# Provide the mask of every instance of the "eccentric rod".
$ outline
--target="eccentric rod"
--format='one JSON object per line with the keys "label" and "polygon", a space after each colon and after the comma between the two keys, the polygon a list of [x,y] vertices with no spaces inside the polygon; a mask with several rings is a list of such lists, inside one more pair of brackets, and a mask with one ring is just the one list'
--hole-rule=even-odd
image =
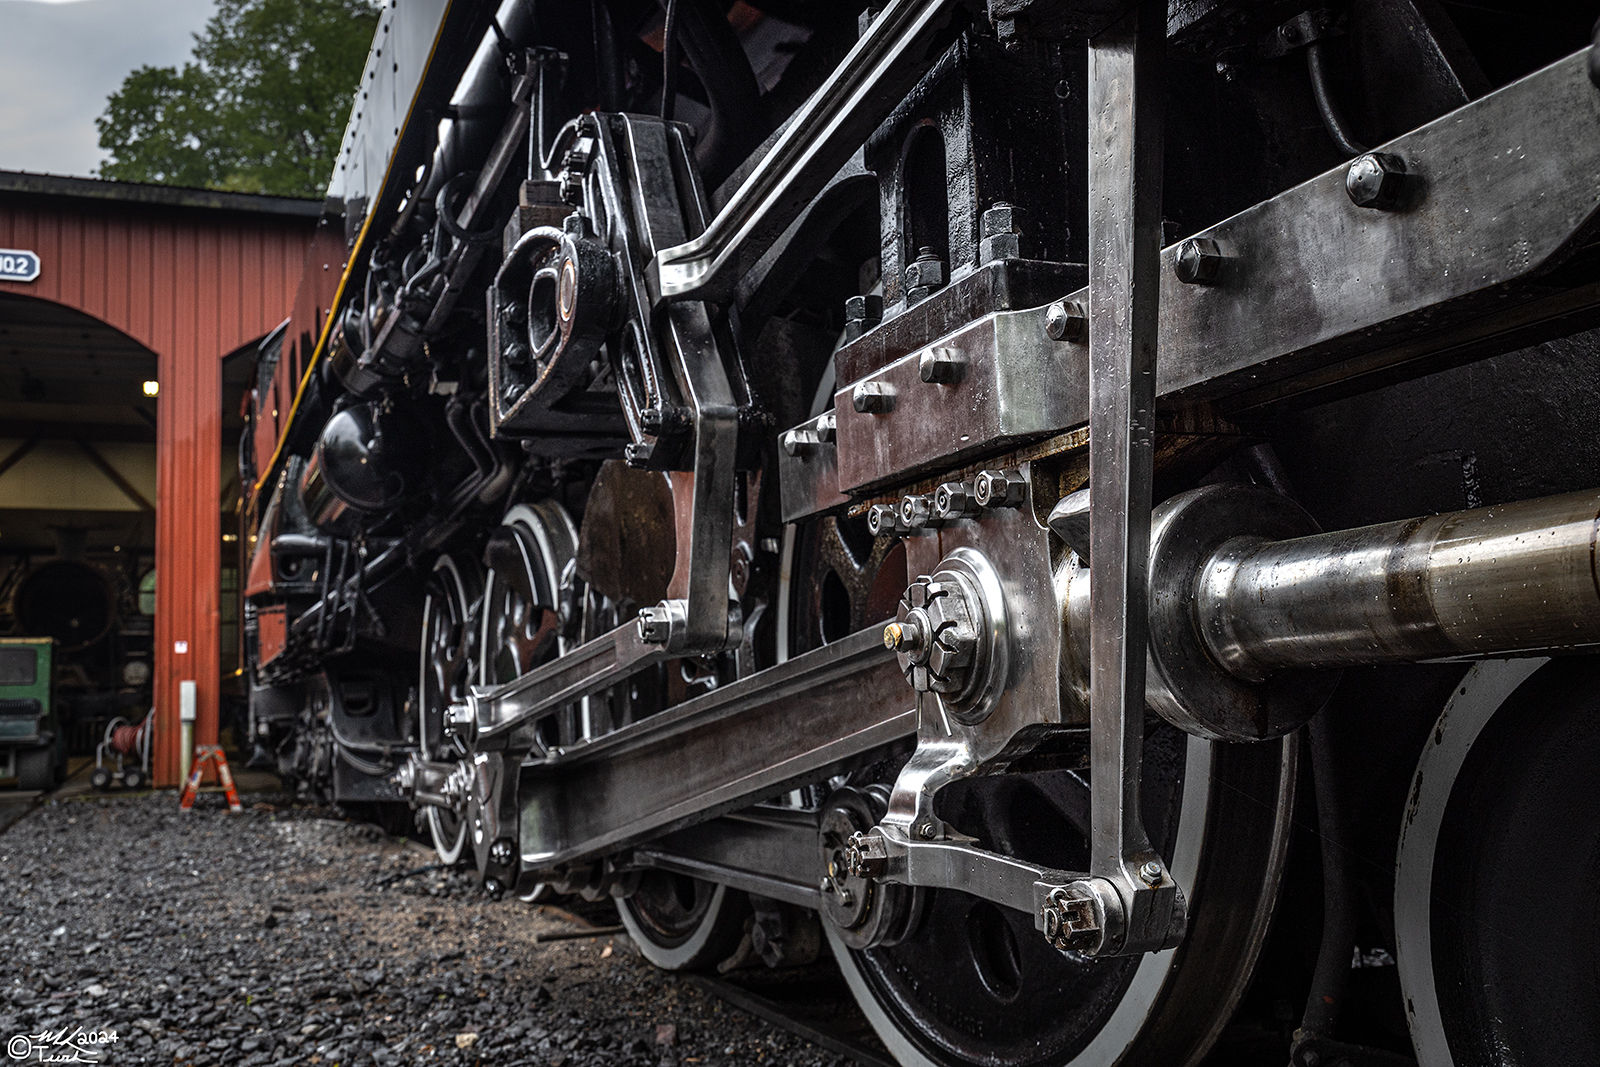
{"label": "eccentric rod", "polygon": [[1596,563],[1600,534],[1600,489],[1274,542],[1239,537],[1222,545],[1199,574],[1195,601],[1206,645],[1216,660],[1235,676],[1257,682],[1278,671],[1571,650],[1600,644],[1600,574]]}

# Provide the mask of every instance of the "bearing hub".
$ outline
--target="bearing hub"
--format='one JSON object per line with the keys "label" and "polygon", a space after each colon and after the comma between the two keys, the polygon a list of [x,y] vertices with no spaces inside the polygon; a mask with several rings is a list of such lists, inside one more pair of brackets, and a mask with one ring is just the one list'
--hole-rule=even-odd
{"label": "bearing hub", "polygon": [[969,550],[959,550],[941,562],[934,575],[919,577],[907,588],[900,601],[895,621],[884,627],[884,644],[896,653],[898,664],[914,691],[935,695],[944,709],[969,725],[980,721],[988,714],[997,677],[1003,673],[1005,654],[1004,602],[996,573],[983,557]]}
{"label": "bearing hub", "polygon": [[821,821],[819,842],[824,873],[820,883],[823,916],[849,947],[860,949],[896,944],[912,934],[922,909],[924,890],[907,886],[876,881],[859,863],[851,863],[851,840],[873,827],[886,811],[887,791],[881,784],[862,789],[846,786],[835,791],[830,797]]}
{"label": "bearing hub", "polygon": [[898,662],[908,681],[916,691],[961,694],[970,683],[978,636],[972,605],[959,578],[951,576],[940,581],[921,577],[907,589],[898,608],[896,621],[885,628],[885,645],[897,653]]}

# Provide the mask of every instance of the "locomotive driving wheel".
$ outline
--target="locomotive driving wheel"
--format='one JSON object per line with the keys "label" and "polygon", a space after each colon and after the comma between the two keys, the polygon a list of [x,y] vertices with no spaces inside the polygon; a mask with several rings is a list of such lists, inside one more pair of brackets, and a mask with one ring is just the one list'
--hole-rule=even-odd
{"label": "locomotive driving wheel", "polygon": [[[1190,930],[1180,948],[1137,958],[1096,959],[1048,947],[1031,916],[952,890],[921,890],[884,944],[864,950],[851,947],[849,933],[825,921],[829,942],[851,990],[882,1042],[908,1067],[1087,1065],[1123,1063],[1189,1064],[1203,1055],[1244,991],[1277,899],[1296,778],[1296,745],[1293,740],[1246,746],[1211,744],[1159,723],[1146,732],[1143,812],[1146,828],[1189,898]],[[798,654],[889,618],[877,590],[905,584],[905,550],[894,538],[873,539],[847,519],[828,518],[789,533],[779,656]],[[940,814],[957,829],[1002,852],[1060,869],[1087,869],[1090,818],[1088,769],[1002,775],[953,783],[939,794]],[[885,796],[901,760],[891,759],[852,776],[823,811],[824,823],[865,830],[877,816],[849,797]]]}
{"label": "locomotive driving wheel", "polygon": [[[501,685],[564,653],[570,644],[562,634],[560,608],[562,575],[576,554],[577,532],[564,507],[548,500],[511,508],[488,550],[491,567],[485,585],[479,671],[485,685]],[[570,743],[581,728],[572,709],[565,709],[541,727],[541,739],[550,745]]]}
{"label": "locomotive driving wheel", "polygon": [[[482,595],[482,576],[475,561],[446,552],[434,563],[424,600],[420,663],[417,696],[418,742],[426,759],[446,762],[462,760],[466,752],[443,730],[447,706],[464,699],[468,689],[477,679],[475,617]],[[453,811],[430,805],[424,808],[424,818],[440,862],[448,864],[459,862],[466,840],[466,822]]]}
{"label": "locomotive driving wheel", "polygon": [[[1143,813],[1154,844],[1189,895],[1191,925],[1179,948],[1138,958],[1093,958],[1049,948],[1029,915],[951,890],[929,890],[920,921],[907,937],[892,945],[856,951],[829,925],[835,958],[879,1037],[907,1067],[998,1065],[1188,1064],[1202,1055],[1242,994],[1267,929],[1281,872],[1296,770],[1294,741],[1248,746],[1212,745],[1161,723],[1146,732]],[[1052,771],[956,782],[941,794],[941,814],[959,830],[1004,853],[1065,869],[1085,869],[1088,860],[1089,772]]]}
{"label": "locomotive driving wheel", "polygon": [[1431,733],[1413,780],[1399,847],[1395,884],[1396,959],[1419,1067],[1509,1067],[1513,1064],[1600,1063],[1600,887],[1600,792],[1593,787],[1593,768],[1600,757],[1600,663],[1593,657],[1486,661],[1469,670]]}

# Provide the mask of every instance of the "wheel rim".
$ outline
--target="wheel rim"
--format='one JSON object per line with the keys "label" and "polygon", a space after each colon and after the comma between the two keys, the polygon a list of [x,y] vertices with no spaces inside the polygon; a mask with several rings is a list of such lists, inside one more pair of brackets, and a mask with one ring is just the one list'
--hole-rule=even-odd
{"label": "wheel rim", "polygon": [[[1600,659],[1486,661],[1468,672],[1441,716],[1418,763],[1398,850],[1395,905],[1399,972],[1414,1043],[1422,1067],[1595,1062],[1600,1058],[1600,1026],[1593,1008],[1600,999],[1600,887],[1600,799],[1592,785],[1592,769],[1600,754]],[[1517,872],[1553,873],[1531,882]]]}
{"label": "wheel rim", "polygon": [[[476,682],[478,666],[475,660],[473,614],[481,593],[481,580],[474,562],[447,554],[439,557],[430,576],[424,601],[418,692],[418,742],[427,760],[459,761],[465,754],[443,731],[444,715],[448,705],[465,698],[468,687]],[[428,805],[424,817],[441,863],[454,864],[460,859],[466,839],[466,822],[454,812]]]}
{"label": "wheel rim", "polygon": [[618,904],[619,915],[642,954],[656,966],[670,970],[696,970],[713,966],[733,953],[744,930],[744,915],[749,910],[742,894],[721,885],[663,871],[647,871],[633,894]]}
{"label": "wheel rim", "polygon": [[501,528],[510,534],[510,541],[497,558],[501,567],[490,569],[486,578],[479,670],[485,685],[502,684],[566,652],[568,643],[561,633],[559,606],[563,571],[576,554],[577,532],[563,507],[549,500],[513,508],[506,515]]}

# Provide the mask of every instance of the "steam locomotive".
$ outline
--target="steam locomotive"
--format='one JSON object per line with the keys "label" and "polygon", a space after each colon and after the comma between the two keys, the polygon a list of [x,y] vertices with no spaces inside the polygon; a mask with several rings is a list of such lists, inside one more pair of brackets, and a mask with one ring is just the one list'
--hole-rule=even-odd
{"label": "steam locomotive", "polygon": [[771,967],[830,951],[880,1038],[907,1065],[1600,1063],[1600,660],[1600,244],[1600,75],[1586,7],[1360,0],[1313,9],[1263,0],[512,1],[385,6],[291,322],[262,350],[244,453],[249,728],[256,759],[307,791],[428,828],[442,861],[472,863],[490,893],[610,895],[647,958],[678,970],[715,965],[746,935]]}

